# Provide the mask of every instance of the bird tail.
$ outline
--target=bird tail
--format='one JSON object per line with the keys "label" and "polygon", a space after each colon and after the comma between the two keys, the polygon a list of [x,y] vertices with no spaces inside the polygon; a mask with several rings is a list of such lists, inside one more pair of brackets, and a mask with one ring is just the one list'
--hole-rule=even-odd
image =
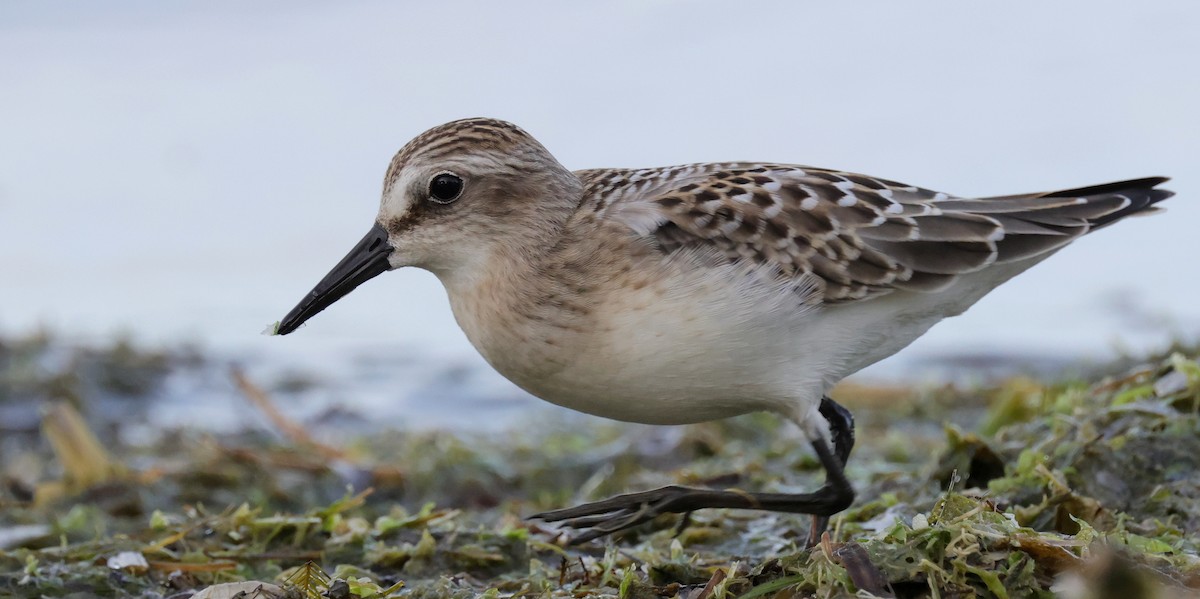
{"label": "bird tail", "polygon": [[974,213],[991,219],[1003,227],[1004,237],[996,242],[996,262],[1003,263],[1029,259],[1055,250],[1084,234],[1106,226],[1127,216],[1157,211],[1156,204],[1172,196],[1173,192],[1155,187],[1169,180],[1164,177],[1150,177],[1058,191],[971,199],[951,199],[936,203],[940,208]]}
{"label": "bird tail", "polygon": [[1084,201],[1082,205],[1096,208],[1095,215],[1082,215],[1089,224],[1092,231],[1134,214],[1149,214],[1162,210],[1154,205],[1173,196],[1175,192],[1155,187],[1168,181],[1168,177],[1149,177],[1065,190],[1043,194],[1044,197],[1076,198]]}

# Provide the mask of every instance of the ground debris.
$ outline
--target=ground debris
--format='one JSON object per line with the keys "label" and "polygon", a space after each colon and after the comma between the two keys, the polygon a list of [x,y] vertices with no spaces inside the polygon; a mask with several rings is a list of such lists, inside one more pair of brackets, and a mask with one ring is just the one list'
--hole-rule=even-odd
{"label": "ground debris", "polygon": [[[555,528],[522,520],[529,513],[625,491],[678,483],[772,490],[803,490],[818,487],[822,477],[808,451],[777,419],[761,415],[680,428],[631,427],[598,421],[534,422],[508,435],[474,436],[437,432],[379,433],[319,442],[320,430],[277,418],[283,438],[260,430],[221,434],[183,429],[130,443],[117,431],[89,428],[89,383],[73,381],[77,393],[43,430],[49,442],[0,443],[0,596],[29,597],[93,594],[116,597],[363,597],[706,597],[1075,597],[1142,596],[1185,597],[1200,592],[1200,365],[1189,355],[1177,354],[1103,379],[1046,383],[1023,378],[981,389],[885,390],[857,411],[860,438],[847,470],[859,492],[856,505],[836,519],[818,547],[803,549],[808,517],[742,511],[700,510],[676,536],[677,518],[658,519],[609,542],[564,549]],[[139,358],[133,348],[115,348],[124,370],[88,364],[89,372],[120,373],[121,389],[145,389],[167,362]],[[29,373],[0,370],[0,381],[15,381],[8,391],[33,388]],[[34,499],[30,489],[58,483],[57,494]],[[143,377],[130,369],[141,362],[157,374]],[[244,379],[247,395],[262,391]]]}

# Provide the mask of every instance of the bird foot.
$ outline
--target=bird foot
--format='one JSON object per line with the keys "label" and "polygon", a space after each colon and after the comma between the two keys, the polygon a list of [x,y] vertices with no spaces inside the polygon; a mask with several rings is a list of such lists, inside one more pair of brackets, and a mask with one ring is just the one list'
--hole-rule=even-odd
{"label": "bird foot", "polygon": [[556,522],[563,526],[580,532],[567,542],[571,545],[576,545],[640,525],[666,513],[676,513],[692,511],[680,508],[682,503],[707,491],[676,486],[668,486],[649,491],[627,494],[563,509],[549,511],[533,515],[529,519],[537,519],[547,522]]}

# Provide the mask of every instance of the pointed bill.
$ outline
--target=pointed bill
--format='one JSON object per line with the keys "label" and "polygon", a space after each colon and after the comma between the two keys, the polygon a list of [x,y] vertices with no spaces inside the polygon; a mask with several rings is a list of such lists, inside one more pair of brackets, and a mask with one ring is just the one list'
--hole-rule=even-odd
{"label": "pointed bill", "polygon": [[387,231],[380,224],[376,224],[354,247],[277,326],[275,333],[283,336],[294,331],[310,318],[326,308],[364,282],[391,269],[388,259],[393,249],[388,241]]}

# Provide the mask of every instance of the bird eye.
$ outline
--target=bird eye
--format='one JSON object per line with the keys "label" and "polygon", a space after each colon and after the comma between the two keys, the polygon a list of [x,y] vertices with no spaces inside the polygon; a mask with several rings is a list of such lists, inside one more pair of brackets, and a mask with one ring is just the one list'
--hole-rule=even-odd
{"label": "bird eye", "polygon": [[429,195],[431,200],[440,204],[447,204],[453,202],[461,195],[463,186],[463,180],[455,174],[447,172],[437,174],[430,182],[429,187]]}

